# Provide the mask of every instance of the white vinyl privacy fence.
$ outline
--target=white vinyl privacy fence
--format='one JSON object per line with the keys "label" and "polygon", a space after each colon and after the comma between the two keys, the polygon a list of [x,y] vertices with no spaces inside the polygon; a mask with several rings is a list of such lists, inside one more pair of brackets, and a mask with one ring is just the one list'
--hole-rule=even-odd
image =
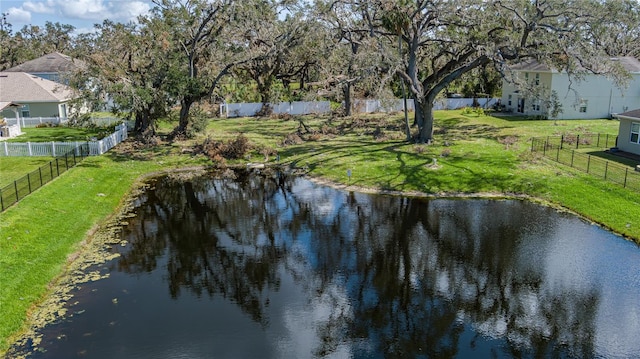
{"label": "white vinyl privacy fence", "polygon": [[[127,126],[124,124],[116,127],[115,132],[108,136],[100,140],[84,142],[38,142],[14,143],[4,142],[0,143],[0,157],[5,156],[21,157],[36,156],[50,156],[55,157],[65,153],[69,153],[72,151],[79,151],[80,145],[88,144],[89,155],[100,155],[108,151],[127,138]],[[75,154],[80,156],[80,153]]]}
{"label": "white vinyl privacy fence", "polygon": [[[353,103],[353,111],[357,113],[369,113],[392,112],[404,111],[403,99],[379,100],[371,99],[373,100],[355,100]],[[448,98],[446,99],[438,99],[434,104],[434,110],[451,110],[474,106],[474,98]],[[487,108],[492,106],[497,102],[497,98],[476,98],[475,101],[480,107]],[[413,99],[407,99],[407,107],[408,111],[414,111],[415,107]]]}
{"label": "white vinyl privacy fence", "polygon": [[[14,118],[4,118],[8,125],[16,125],[19,119],[21,128],[31,128],[36,127],[43,124],[52,125],[61,125],[66,124],[70,121],[69,118],[55,117],[21,117],[18,119]],[[118,124],[123,122],[124,120],[120,118],[114,117],[102,117],[98,118],[92,118],[88,121],[98,126],[108,126]]]}
{"label": "white vinyl privacy fence", "polygon": [[[304,115],[311,114],[321,114],[331,112],[330,102],[326,101],[316,101],[314,102],[285,102],[273,104],[273,103],[267,105],[272,107],[272,113],[277,114]],[[257,115],[262,109],[265,104],[259,103],[223,103],[220,107],[220,115],[228,117],[252,117]]]}
{"label": "white vinyl privacy fence", "polygon": [[[269,104],[272,109],[272,113],[277,114],[304,115],[311,114],[326,114],[331,112],[330,102],[326,101],[316,101],[314,102],[286,102],[275,104]],[[353,101],[353,112],[360,113],[397,112],[404,110],[404,99],[391,99],[385,100],[373,99],[365,100],[357,99]],[[487,108],[492,106],[497,102],[497,98],[449,98],[437,100],[434,105],[434,110],[448,110],[474,106],[474,100],[480,107]],[[220,116],[232,118],[233,117],[255,117],[263,108],[263,103],[223,103],[220,107]],[[415,108],[413,99],[407,99],[407,109],[412,112]]]}

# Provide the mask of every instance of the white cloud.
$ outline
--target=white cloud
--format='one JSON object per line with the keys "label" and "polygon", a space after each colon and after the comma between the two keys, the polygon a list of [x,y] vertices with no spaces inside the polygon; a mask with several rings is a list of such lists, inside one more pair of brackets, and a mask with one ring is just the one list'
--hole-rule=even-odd
{"label": "white cloud", "polygon": [[124,22],[136,20],[139,15],[143,15],[148,13],[151,9],[150,5],[147,3],[139,1],[125,2],[116,1],[112,1],[109,5],[109,7],[114,16]]}
{"label": "white cloud", "polygon": [[12,8],[16,14],[20,14],[19,22],[29,22],[31,17],[25,20],[25,16],[30,12],[35,14],[50,15],[57,15],[55,21],[63,23],[71,23],[75,20],[91,21],[100,22],[105,19],[109,19],[115,22],[128,22],[136,19],[139,15],[148,13],[151,8],[148,2],[143,1],[109,0],[34,0],[24,2],[21,7]]}
{"label": "white cloud", "polygon": [[63,1],[57,0],[55,6],[57,6],[62,15],[73,19],[90,20],[98,20],[109,16],[107,9],[102,0],[67,0]]}
{"label": "white cloud", "polygon": [[12,24],[15,23],[29,23],[31,20],[31,13],[21,8],[12,7],[7,10],[6,10],[8,22]]}
{"label": "white cloud", "polygon": [[28,11],[37,13],[42,14],[54,14],[55,12],[53,1],[49,0],[44,2],[38,2],[26,1],[22,6],[22,8]]}

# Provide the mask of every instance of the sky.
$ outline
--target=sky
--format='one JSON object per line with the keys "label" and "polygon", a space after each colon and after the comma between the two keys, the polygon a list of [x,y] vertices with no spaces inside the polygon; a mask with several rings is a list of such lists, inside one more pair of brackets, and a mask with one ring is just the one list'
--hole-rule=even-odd
{"label": "sky", "polygon": [[135,19],[138,15],[147,13],[153,6],[150,0],[21,0],[0,0],[0,13],[8,13],[7,20],[12,26],[14,32],[18,31],[25,25],[34,25],[43,26],[47,22],[73,25],[78,33],[91,32],[95,23],[102,23],[106,18],[115,22],[128,22]]}

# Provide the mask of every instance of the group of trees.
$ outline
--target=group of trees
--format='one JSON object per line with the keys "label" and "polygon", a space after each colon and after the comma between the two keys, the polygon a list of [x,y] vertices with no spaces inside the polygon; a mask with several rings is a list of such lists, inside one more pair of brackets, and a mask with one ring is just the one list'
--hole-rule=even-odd
{"label": "group of trees", "polygon": [[95,33],[73,36],[73,26],[47,23],[44,29],[32,25],[14,33],[4,17],[0,23],[0,69],[11,67],[22,61],[53,51],[64,52],[87,61],[85,76],[74,76],[75,86],[89,98],[109,93],[118,108],[132,114],[141,133],[153,134],[153,123],[173,107],[179,107],[179,123],[173,134],[177,136],[187,133],[195,105],[207,100],[224,98],[239,86],[248,86],[265,105],[285,94],[290,98],[326,96],[344,103],[348,115],[352,96],[406,95],[416,101],[415,123],[418,127],[418,142],[431,142],[433,129],[432,109],[435,98],[455,86],[476,93],[493,93],[500,77],[510,78],[509,65],[527,59],[534,59],[558,69],[578,74],[582,71],[615,72],[614,64],[603,66],[609,56],[640,56],[640,4],[633,0],[608,1],[592,0],[506,0],[489,2],[473,0],[373,0],[323,0],[307,1],[285,0],[153,0],[155,6],[151,13],[138,19],[137,23],[123,24],[106,21],[95,26]]}

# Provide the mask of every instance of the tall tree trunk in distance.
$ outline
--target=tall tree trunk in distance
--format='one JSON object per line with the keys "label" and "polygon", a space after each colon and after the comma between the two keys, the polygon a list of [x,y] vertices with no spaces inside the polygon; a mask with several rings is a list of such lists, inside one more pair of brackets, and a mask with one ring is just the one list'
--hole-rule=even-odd
{"label": "tall tree trunk in distance", "polygon": [[413,97],[414,103],[414,121],[412,125],[413,126],[418,126],[419,130],[421,127],[423,122],[423,118],[422,111],[423,111],[420,98],[416,95],[414,93]]}
{"label": "tall tree trunk in distance", "polygon": [[344,113],[345,116],[350,116],[352,115],[352,111],[351,90],[351,86],[352,88],[351,82],[347,81],[343,86],[344,108],[345,108]]}

